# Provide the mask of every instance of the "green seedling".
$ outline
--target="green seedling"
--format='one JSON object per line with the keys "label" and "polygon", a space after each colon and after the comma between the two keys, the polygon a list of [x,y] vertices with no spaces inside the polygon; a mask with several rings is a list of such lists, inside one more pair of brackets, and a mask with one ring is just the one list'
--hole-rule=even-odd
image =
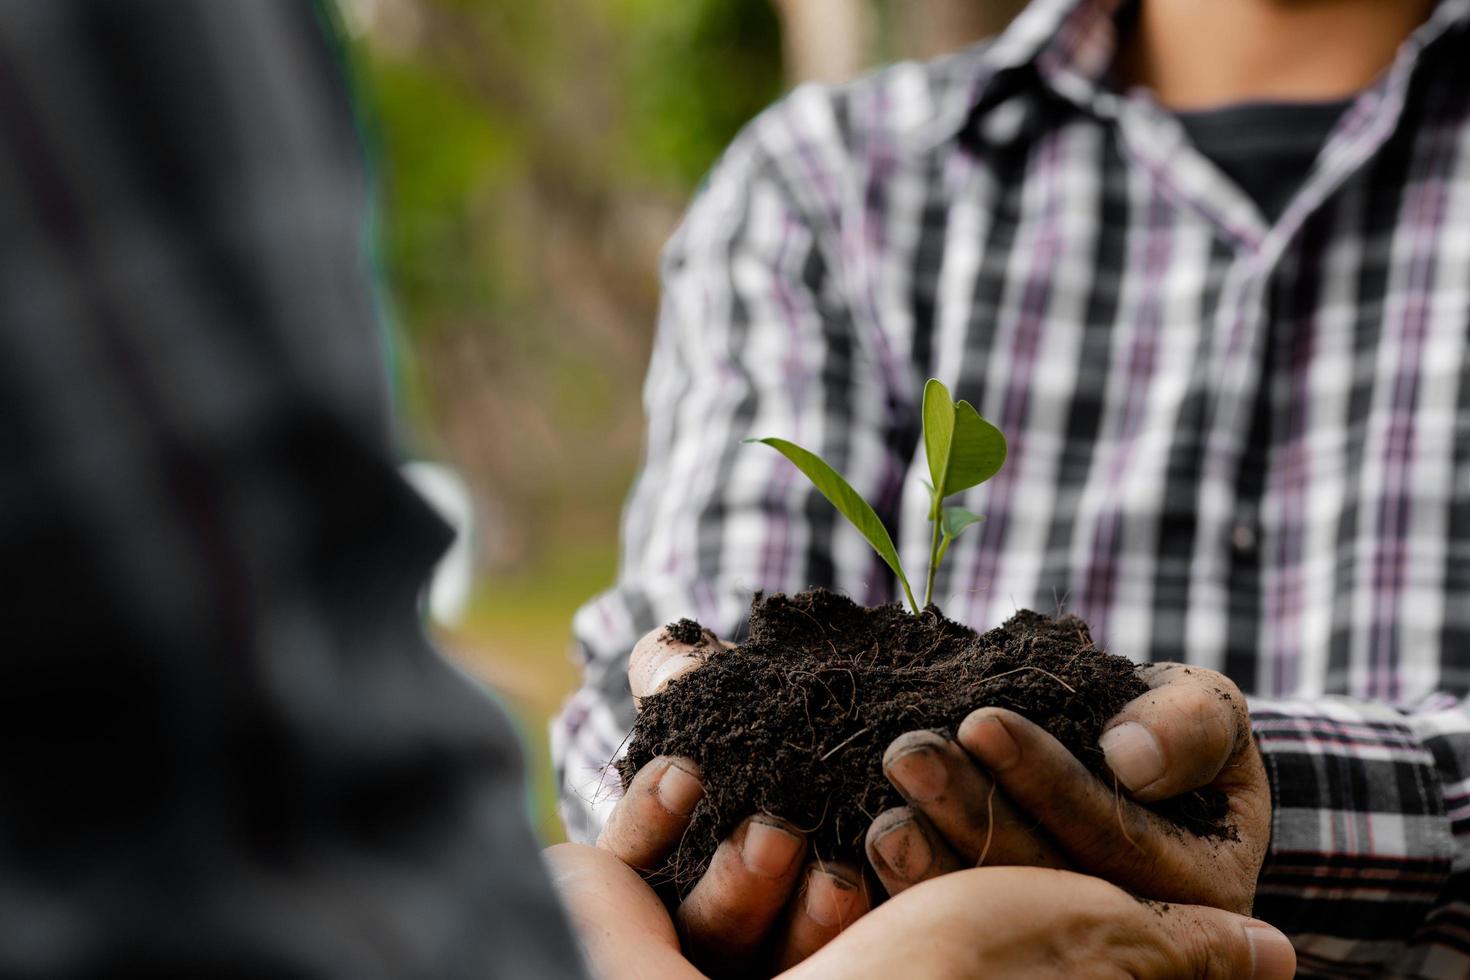
{"label": "green seedling", "polygon": [[890,534],[871,505],[831,466],[814,454],[786,440],[776,438],[746,439],[773,447],[799,468],[848,521],[854,525],[896,575],[915,616],[932,602],[933,587],[938,568],[954,539],[984,518],[958,506],[943,506],[945,498],[975,487],[994,476],[1006,462],[1007,444],[1003,434],[964,399],[955,403],[945,385],[932,378],[925,385],[922,408],[923,438],[931,481],[924,481],[930,495],[930,517],[933,529],[923,606],[918,605]]}

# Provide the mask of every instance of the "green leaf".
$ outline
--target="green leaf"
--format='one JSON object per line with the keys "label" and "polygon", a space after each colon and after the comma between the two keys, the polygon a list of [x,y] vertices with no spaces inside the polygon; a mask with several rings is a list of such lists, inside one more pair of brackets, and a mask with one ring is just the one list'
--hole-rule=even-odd
{"label": "green leaf", "polygon": [[951,453],[956,426],[956,408],[948,390],[942,382],[932,378],[925,384],[922,406],[923,433],[927,460],[933,487],[937,493],[936,500],[942,500],[945,495],[948,472],[951,462]]}
{"label": "green leaf", "polygon": [[959,537],[962,532],[971,526],[984,520],[984,517],[959,506],[943,507],[942,526],[944,537],[951,539]]}
{"label": "green leaf", "polygon": [[839,473],[818,456],[788,441],[776,438],[746,439],[745,441],[765,444],[777,450],[802,471],[814,485],[860,532],[895,573],[903,587],[910,605],[917,614],[918,610],[908,581],[903,572],[897,551],[888,531],[874,510]]}
{"label": "green leaf", "polygon": [[962,400],[955,406],[953,441],[947,477],[942,490],[945,496],[964,491],[988,480],[1000,470],[1007,458],[1007,443],[999,429],[981,417],[977,411],[969,402]]}
{"label": "green leaf", "polygon": [[934,557],[933,564],[936,569],[942,562],[952,543],[968,528],[986,519],[960,506],[943,507],[941,524],[942,532],[942,540]]}

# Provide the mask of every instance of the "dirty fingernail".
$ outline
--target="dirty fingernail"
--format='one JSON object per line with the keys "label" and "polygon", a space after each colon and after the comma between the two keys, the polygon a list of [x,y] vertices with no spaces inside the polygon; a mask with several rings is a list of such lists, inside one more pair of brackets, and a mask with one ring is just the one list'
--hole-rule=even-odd
{"label": "dirty fingernail", "polygon": [[912,820],[904,820],[886,831],[874,842],[874,846],[888,868],[905,881],[913,882],[921,879],[933,862],[933,852],[923,833]]}
{"label": "dirty fingernail", "polygon": [[650,679],[649,688],[651,694],[659,693],[675,678],[693,669],[702,662],[700,658],[689,654],[681,654],[672,657],[659,667]]}
{"label": "dirty fingernail", "polygon": [[972,724],[966,723],[969,744],[981,757],[986,766],[995,772],[1006,771],[1020,760],[1021,750],[1001,719],[991,716],[983,716]]}
{"label": "dirty fingernail", "polygon": [[788,872],[803,847],[803,841],[792,833],[778,826],[758,820],[752,820],[748,825],[741,853],[743,864],[752,872],[765,878],[777,878]]}
{"label": "dirty fingernail", "polygon": [[688,816],[705,793],[699,778],[676,762],[670,762],[659,782],[657,793],[660,805],[669,813],[680,816]]}
{"label": "dirty fingernail", "polygon": [[887,765],[887,773],[908,799],[914,802],[930,802],[941,796],[948,785],[948,772],[941,759],[931,746],[920,746],[906,751],[889,761]]}
{"label": "dirty fingernail", "polygon": [[1102,735],[1099,742],[1109,768],[1130,791],[1140,791],[1161,778],[1165,772],[1165,760],[1158,740],[1144,725],[1134,722],[1126,722],[1109,730]]}
{"label": "dirty fingernail", "polygon": [[805,910],[808,917],[822,926],[831,927],[843,927],[855,920],[861,895],[856,885],[837,876],[814,868],[808,877],[805,901]]}
{"label": "dirty fingernail", "polygon": [[1246,925],[1245,929],[1251,952],[1252,964],[1252,980],[1290,980],[1296,973],[1296,953],[1287,937],[1274,928],[1262,922],[1252,921]]}

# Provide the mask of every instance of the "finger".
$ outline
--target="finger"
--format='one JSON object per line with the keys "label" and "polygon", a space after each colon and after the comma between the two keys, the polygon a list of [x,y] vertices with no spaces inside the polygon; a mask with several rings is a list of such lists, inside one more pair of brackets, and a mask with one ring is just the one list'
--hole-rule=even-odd
{"label": "finger", "polygon": [[[1046,926],[1047,918],[1066,920],[1085,908],[1092,925],[1071,933],[1071,956],[1060,975],[1075,975],[1099,963],[1113,967],[1106,972],[1148,980],[1171,980],[1178,977],[1195,977],[1213,980],[1289,980],[1295,973],[1295,954],[1288,939],[1268,923],[1228,911],[1201,905],[1165,905],[1141,900],[1099,879],[1062,873],[1050,887],[1027,889],[1028,895],[1012,897],[1009,904],[1027,920]],[[1026,870],[1032,875],[1052,875],[1056,872]],[[1006,874],[1005,868],[992,873]]]}
{"label": "finger", "polygon": [[723,973],[750,960],[761,946],[789,900],[800,875],[806,844],[804,835],[783,822],[764,816],[748,818],[714,853],[707,871],[679,907],[675,917],[692,962],[706,970],[716,966]]}
{"label": "finger", "polygon": [[[1266,842],[1246,839],[1228,845],[1208,847],[1173,823],[1132,801],[1116,786],[1105,785],[1051,735],[1015,712],[985,707],[963,720],[957,741],[987,767],[1016,807],[1035,816],[1074,866],[1152,898],[1248,912],[1253,904],[1256,878]],[[1229,800],[1231,818],[1249,827],[1262,803],[1244,791]],[[1259,792],[1270,794],[1261,774]]]}
{"label": "finger", "polygon": [[909,807],[896,807],[879,814],[870,827],[866,837],[866,851],[871,864],[888,894],[895,895],[922,881],[963,868],[967,865],[927,822],[921,814]]}
{"label": "finger", "polygon": [[617,804],[598,838],[597,847],[613,854],[629,866],[645,872],[656,870],[681,838],[689,824],[693,810],[704,794],[699,767],[690,759],[673,757],[656,757],[638,772]]}
{"label": "finger", "polygon": [[543,853],[552,882],[580,939],[588,960],[610,976],[652,976],[693,980],[698,975],[682,956],[677,935],[662,902],[637,873],[611,855],[583,845],[559,844]]}
{"label": "finger", "polygon": [[1066,869],[1066,858],[1041,832],[1034,818],[1021,814],[959,745],[931,731],[914,731],[901,736],[891,743],[883,758],[884,771],[890,781],[970,866],[1025,865]]}
{"label": "finger", "polygon": [[1296,975],[1296,954],[1288,938],[1266,922],[1204,906],[1176,906],[1160,908],[1143,903],[1134,912],[1138,934],[1149,936],[1152,942],[1140,943],[1130,936],[1123,936],[1116,946],[1120,960],[1133,959],[1134,963],[1120,962],[1127,976],[1168,980],[1180,976],[1251,980],[1289,980]]}
{"label": "finger", "polygon": [[635,646],[630,656],[628,672],[630,688],[636,702],[663,689],[669,682],[700,665],[709,651],[722,645],[709,630],[703,630],[700,641],[694,644],[682,642],[670,635],[668,627],[661,627],[644,635]]}
{"label": "finger", "polygon": [[807,958],[824,946],[871,908],[871,897],[861,870],[845,862],[814,862],[808,864],[805,877],[788,909],[785,929],[775,951],[774,964],[778,970],[784,970]]}
{"label": "finger", "polygon": [[[1200,901],[1198,855],[1188,850],[1178,835],[1165,832],[1161,818],[1128,800],[1112,787],[1103,784],[1055,738],[1020,715],[1000,708],[984,708],[969,715],[960,726],[957,741],[987,767],[1015,806],[1035,816],[1076,867],[1153,898],[1183,902]],[[1227,904],[1231,909],[1249,910],[1253,895],[1230,892],[1232,875],[1208,876],[1212,904]]]}
{"label": "finger", "polygon": [[1099,743],[1109,767],[1135,798],[1147,802],[1162,800],[1211,784],[1236,754],[1249,744],[1250,726],[1244,699],[1232,681],[1213,671],[1176,664],[1162,664],[1143,670],[1151,691],[1135,700],[1108,722]]}

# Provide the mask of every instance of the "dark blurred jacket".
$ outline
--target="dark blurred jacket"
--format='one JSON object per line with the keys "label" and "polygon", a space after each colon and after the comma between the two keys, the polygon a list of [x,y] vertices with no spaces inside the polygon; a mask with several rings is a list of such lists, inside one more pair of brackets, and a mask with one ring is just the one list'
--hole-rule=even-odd
{"label": "dark blurred jacket", "polygon": [[526,817],[517,744],[501,712],[425,642],[415,600],[447,532],[395,473],[373,293],[364,256],[366,181],[342,79],[314,7],[298,0],[0,0],[0,975],[6,977],[145,976],[402,977],[574,976],[579,957],[540,866]]}

